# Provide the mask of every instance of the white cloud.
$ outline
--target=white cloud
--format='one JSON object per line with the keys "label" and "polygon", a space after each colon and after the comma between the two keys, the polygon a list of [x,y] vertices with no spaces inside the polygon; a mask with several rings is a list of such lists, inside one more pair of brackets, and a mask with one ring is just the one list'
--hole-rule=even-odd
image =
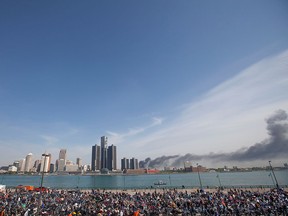
{"label": "white cloud", "polygon": [[41,135],[41,138],[44,139],[45,143],[45,144],[49,145],[53,145],[57,143],[59,140],[59,139],[53,136]]}
{"label": "white cloud", "polygon": [[133,128],[128,130],[128,132],[122,133],[122,134],[114,132],[109,131],[105,132],[110,136],[109,138],[110,142],[114,143],[115,144],[123,142],[124,140],[128,138],[128,139],[137,135],[143,133],[147,130],[154,127],[162,124],[163,120],[162,118],[158,117],[153,117],[152,119],[152,123],[149,124],[149,125],[137,128]]}
{"label": "white cloud", "polygon": [[163,118],[155,117],[153,117],[153,122],[150,127],[157,126],[157,125],[161,125],[163,121]]}
{"label": "white cloud", "polygon": [[240,148],[250,146],[262,140],[267,136],[265,128],[265,119],[276,110],[281,109],[287,110],[288,106],[288,50],[280,54],[264,59],[252,65],[239,73],[234,77],[224,82],[208,92],[196,101],[191,102],[186,108],[182,110],[172,122],[164,124],[158,127],[152,132],[143,136],[139,136],[131,142],[128,136],[120,140],[128,147],[132,145],[139,149],[137,157],[142,157],[145,152],[150,157],[157,157],[164,154],[167,155],[192,153],[199,154],[206,154],[210,152],[227,152],[234,151]]}

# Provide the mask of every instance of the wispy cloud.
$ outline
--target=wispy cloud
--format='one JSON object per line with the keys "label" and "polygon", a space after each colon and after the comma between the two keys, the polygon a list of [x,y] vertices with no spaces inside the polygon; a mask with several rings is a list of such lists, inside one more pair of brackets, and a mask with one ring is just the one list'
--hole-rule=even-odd
{"label": "wispy cloud", "polygon": [[162,124],[163,120],[163,118],[157,117],[153,117],[152,119],[152,123],[151,123],[148,125],[141,127],[129,129],[128,132],[120,133],[113,132],[109,131],[105,132],[109,135],[110,142],[115,143],[115,144],[123,142],[125,139],[133,137],[139,134],[143,133],[149,129]]}
{"label": "wispy cloud", "polygon": [[59,139],[53,136],[41,135],[41,137],[45,142],[46,145],[52,145],[56,144],[59,140]]}
{"label": "wispy cloud", "polygon": [[[242,148],[251,146],[257,142],[263,140],[267,135],[265,129],[265,120],[266,116],[278,109],[286,109],[288,106],[288,50],[279,54],[262,60],[241,71],[234,77],[224,82],[200,97],[197,101],[192,101],[186,108],[182,110],[174,120],[157,128],[150,134],[143,136],[138,136],[138,140],[133,140],[133,144],[139,148],[146,151],[148,156],[157,157],[164,154],[168,155],[192,153],[203,154],[207,154],[210,152],[230,152]],[[129,144],[129,138],[124,141]]]}

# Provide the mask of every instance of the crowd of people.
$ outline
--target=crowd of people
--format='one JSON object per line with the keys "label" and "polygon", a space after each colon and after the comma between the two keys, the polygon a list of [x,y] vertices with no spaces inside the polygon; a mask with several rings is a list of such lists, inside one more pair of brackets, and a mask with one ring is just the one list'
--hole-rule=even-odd
{"label": "crowd of people", "polygon": [[71,216],[75,215],[116,216],[135,216],[146,215],[144,216],[165,215],[288,215],[288,195],[287,191],[279,189],[278,190],[256,191],[237,189],[206,191],[201,190],[193,191],[170,189],[157,190],[139,191],[129,192],[123,191],[89,190],[90,191],[66,190],[49,190],[44,192],[8,190],[0,193],[0,216],[12,216],[49,215],[56,215]]}

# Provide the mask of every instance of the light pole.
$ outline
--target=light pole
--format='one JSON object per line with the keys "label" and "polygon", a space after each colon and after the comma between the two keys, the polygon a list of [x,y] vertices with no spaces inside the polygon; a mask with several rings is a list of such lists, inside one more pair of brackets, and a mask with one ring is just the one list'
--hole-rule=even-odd
{"label": "light pole", "polygon": [[267,176],[270,176],[272,180],[273,185],[275,186],[275,182],[271,173]]}
{"label": "light pole", "polygon": [[46,157],[50,155],[47,154],[42,154],[42,157],[44,157],[43,161],[44,159],[42,173],[40,187],[40,195],[38,205],[38,214],[41,215],[40,209],[42,200],[42,191],[44,176],[45,169],[46,163]]}
{"label": "light pole", "polygon": [[270,166],[270,168],[271,170],[276,183],[276,188],[279,189],[279,185],[276,177],[272,166],[271,163],[271,161],[268,161]]}
{"label": "light pole", "polygon": [[124,174],[124,192],[126,189],[126,174]]}
{"label": "light pole", "polygon": [[196,166],[197,164],[198,179],[199,177],[200,188],[202,191],[202,183],[199,171],[199,165],[197,162]]}
{"label": "light pole", "polygon": [[216,177],[218,178],[220,190],[222,189],[222,187],[219,175],[218,173]]}

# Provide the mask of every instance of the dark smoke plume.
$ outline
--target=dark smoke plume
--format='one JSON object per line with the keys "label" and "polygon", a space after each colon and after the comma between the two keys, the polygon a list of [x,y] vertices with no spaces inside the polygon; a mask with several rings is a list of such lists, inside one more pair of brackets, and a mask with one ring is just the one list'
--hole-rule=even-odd
{"label": "dark smoke plume", "polygon": [[230,153],[222,153],[224,154],[213,153],[205,155],[199,155],[187,154],[183,156],[178,155],[170,156],[165,156],[159,157],[153,160],[149,158],[142,162],[142,167],[148,168],[146,167],[156,168],[166,166],[175,166],[173,167],[183,166],[184,161],[196,161],[204,159],[214,161],[236,161],[240,162],[247,161],[263,160],[279,158],[287,158],[288,154],[288,117],[287,113],[283,110],[277,110],[275,114],[266,119],[268,134],[270,136],[266,139],[249,147],[250,148],[243,149]]}

